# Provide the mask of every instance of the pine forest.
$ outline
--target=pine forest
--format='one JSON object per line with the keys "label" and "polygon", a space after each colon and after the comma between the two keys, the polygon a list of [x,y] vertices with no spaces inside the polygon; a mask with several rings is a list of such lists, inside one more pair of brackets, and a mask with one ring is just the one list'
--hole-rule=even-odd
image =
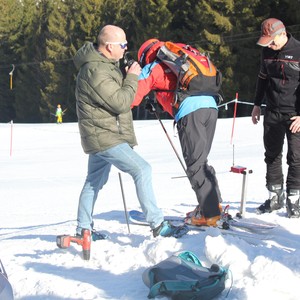
{"label": "pine forest", "polygon": [[[259,70],[260,48],[256,43],[260,35],[261,22],[266,18],[273,17],[282,20],[288,30],[295,38],[300,39],[300,0],[132,0],[0,0],[1,17],[0,22],[0,122],[40,123],[55,122],[53,114],[58,104],[67,110],[63,121],[76,122],[75,82],[77,73],[72,59],[77,50],[87,41],[94,42],[102,26],[109,24],[120,26],[127,34],[128,50],[136,60],[137,52],[141,44],[149,38],[157,38],[163,41],[167,40],[189,44],[208,54],[223,74],[222,92],[225,103],[234,99],[237,92],[240,100],[253,102],[256,78]],[[133,110],[134,118],[139,119],[151,118],[142,105]],[[253,107],[245,105],[239,108],[239,115],[249,115]],[[219,111],[220,117],[232,116],[232,106]]]}

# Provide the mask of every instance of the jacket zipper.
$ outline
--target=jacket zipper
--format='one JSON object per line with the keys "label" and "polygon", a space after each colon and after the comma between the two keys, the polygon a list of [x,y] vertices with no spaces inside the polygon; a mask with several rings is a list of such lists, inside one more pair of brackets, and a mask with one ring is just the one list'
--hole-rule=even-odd
{"label": "jacket zipper", "polygon": [[282,83],[284,86],[286,79],[284,71],[284,64],[281,64],[281,70],[283,78],[282,81]]}
{"label": "jacket zipper", "polygon": [[116,116],[116,122],[118,129],[119,134],[123,133],[122,132],[120,125],[119,118],[119,116]]}

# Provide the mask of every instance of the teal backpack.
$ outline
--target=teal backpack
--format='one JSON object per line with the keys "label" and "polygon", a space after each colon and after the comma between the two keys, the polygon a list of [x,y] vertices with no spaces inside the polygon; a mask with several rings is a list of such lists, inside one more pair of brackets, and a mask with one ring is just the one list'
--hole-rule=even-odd
{"label": "teal backpack", "polygon": [[145,270],[143,274],[143,281],[150,289],[148,296],[149,299],[153,299],[157,296],[167,296],[174,300],[207,300],[212,299],[219,294],[225,289],[225,281],[229,270],[214,264],[209,268],[203,267],[196,255],[189,251],[185,251],[177,255],[174,255],[152,267]]}
{"label": "teal backpack", "polygon": [[12,300],[14,299],[12,287],[9,281],[8,282],[8,277],[1,260],[0,258],[0,299],[7,300]]}

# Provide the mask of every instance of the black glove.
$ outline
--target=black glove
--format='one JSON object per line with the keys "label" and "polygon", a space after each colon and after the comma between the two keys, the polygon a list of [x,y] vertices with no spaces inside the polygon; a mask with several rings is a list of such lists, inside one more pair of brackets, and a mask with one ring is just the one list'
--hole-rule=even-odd
{"label": "black glove", "polygon": [[163,108],[159,102],[157,102],[156,97],[155,91],[151,91],[147,96],[145,96],[144,100],[146,100],[145,109],[149,111],[152,114],[157,113],[159,114],[164,111]]}
{"label": "black glove", "polygon": [[158,104],[151,101],[147,101],[145,105],[145,109],[147,110],[152,114],[154,114],[156,111],[156,105]]}

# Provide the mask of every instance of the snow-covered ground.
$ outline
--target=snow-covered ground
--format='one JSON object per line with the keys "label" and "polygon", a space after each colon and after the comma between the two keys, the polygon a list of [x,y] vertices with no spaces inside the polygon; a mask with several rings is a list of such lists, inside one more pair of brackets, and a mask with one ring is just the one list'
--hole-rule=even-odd
{"label": "snow-covered ground", "polygon": [[[216,170],[223,199],[223,205],[229,204],[233,215],[240,209],[243,175],[230,172],[232,164],[244,166],[254,172],[248,175],[246,217],[258,221],[275,223],[279,226],[271,231],[272,240],[252,240],[221,234],[218,228],[210,228],[206,232],[192,231],[180,239],[170,238],[153,238],[148,227],[130,224],[130,234],[126,223],[118,170],[113,168],[108,182],[100,194],[95,209],[95,227],[110,235],[110,240],[92,242],[91,260],[82,260],[81,246],[74,244],[65,250],[56,247],[56,236],[62,234],[75,234],[78,197],[86,175],[87,159],[81,148],[77,123],[51,124],[0,124],[0,256],[14,291],[15,299],[31,300],[90,299],[146,300],[149,289],[142,283],[142,274],[144,270],[177,252],[189,250],[195,253],[206,267],[216,263],[231,270],[234,283],[227,299],[277,299],[294,300],[299,299],[300,273],[300,219],[287,219],[285,208],[275,213],[257,216],[254,209],[266,199],[264,152],[262,142],[262,122],[254,127],[249,117],[235,119],[233,146],[230,142],[233,119],[219,119],[215,138],[209,160]],[[183,215],[195,207],[196,199],[182,168],[157,120],[149,121],[134,121],[139,145],[135,149],[153,166],[153,183],[159,205],[166,215]],[[132,179],[127,174],[121,173],[128,210],[139,208]],[[178,137],[174,136],[171,120],[162,120],[177,150],[181,154]],[[226,289],[217,299],[224,299],[232,280],[227,280]]]}

